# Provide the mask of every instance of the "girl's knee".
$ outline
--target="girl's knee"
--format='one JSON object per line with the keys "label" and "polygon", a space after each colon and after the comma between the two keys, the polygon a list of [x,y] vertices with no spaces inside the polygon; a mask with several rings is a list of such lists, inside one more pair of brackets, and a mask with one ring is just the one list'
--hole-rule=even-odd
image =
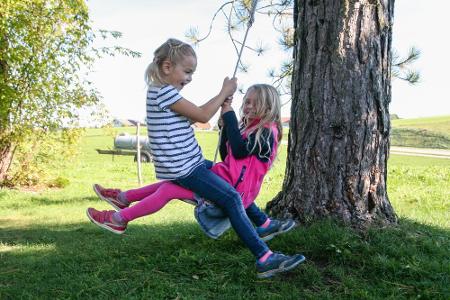
{"label": "girl's knee", "polygon": [[229,189],[227,192],[227,199],[226,204],[234,206],[242,206],[242,200],[240,194],[234,189]]}

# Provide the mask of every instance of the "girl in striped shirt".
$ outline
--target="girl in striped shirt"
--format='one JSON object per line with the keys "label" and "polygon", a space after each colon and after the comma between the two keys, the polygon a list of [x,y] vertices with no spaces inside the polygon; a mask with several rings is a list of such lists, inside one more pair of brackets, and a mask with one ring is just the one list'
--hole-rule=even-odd
{"label": "girl in striped shirt", "polygon": [[[174,39],[169,39],[154,52],[154,59],[147,69],[146,74],[146,80],[149,87],[147,95],[147,127],[151,152],[154,158],[156,177],[160,179],[168,180],[177,185],[193,192],[197,195],[212,202],[223,210],[229,219],[234,230],[256,258],[257,262],[258,277],[269,277],[279,272],[287,271],[295,267],[306,259],[301,255],[286,256],[280,253],[273,253],[260,237],[247,216],[240,195],[231,184],[210,170],[211,165],[205,160],[190,125],[190,121],[205,123],[210,120],[226,100],[231,98],[237,88],[236,79],[225,78],[220,93],[202,106],[197,106],[193,103],[183,98],[179,93],[185,85],[191,82],[197,63],[196,54],[190,45]],[[125,231],[127,221],[120,218],[120,214],[116,214],[106,211],[100,212],[89,207],[87,214],[91,221],[100,226],[110,230]]]}

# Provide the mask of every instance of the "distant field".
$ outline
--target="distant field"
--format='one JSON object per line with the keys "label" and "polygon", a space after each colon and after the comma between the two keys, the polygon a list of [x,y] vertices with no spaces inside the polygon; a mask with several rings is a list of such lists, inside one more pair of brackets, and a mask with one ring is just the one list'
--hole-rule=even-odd
{"label": "distant field", "polygon": [[439,116],[435,117],[410,119],[398,119],[392,121],[391,142],[392,146],[399,146],[412,147],[427,148],[450,149],[450,116]]}
{"label": "distant field", "polygon": [[450,136],[450,115],[445,116],[440,116],[423,118],[405,119],[399,119],[391,121],[394,128],[406,128],[423,129],[437,133],[445,135]]}
{"label": "distant field", "polygon": [[[391,145],[396,146],[425,148],[450,149],[450,115],[446,116],[442,116],[410,119],[400,119],[392,120],[391,137]],[[120,128],[98,129],[90,129],[87,134],[88,136],[103,135],[101,136],[107,135],[113,137],[120,133],[126,132],[130,134],[135,134],[136,131],[135,127],[122,127]],[[283,128],[283,140],[287,141],[289,129],[287,128]],[[217,135],[217,132],[213,131],[205,131],[204,134],[210,134]],[[145,135],[146,133],[145,125],[141,130],[141,135]],[[111,140],[111,149],[113,145]]]}

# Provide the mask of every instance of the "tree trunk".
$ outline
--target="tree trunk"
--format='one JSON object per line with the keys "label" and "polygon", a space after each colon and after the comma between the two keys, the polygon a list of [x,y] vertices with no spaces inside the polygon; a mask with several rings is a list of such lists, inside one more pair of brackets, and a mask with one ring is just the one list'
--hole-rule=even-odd
{"label": "tree trunk", "polygon": [[364,0],[360,1],[336,0],[297,0],[294,7],[295,39],[291,116],[287,163],[283,189],[267,207],[273,215],[293,217],[303,222],[328,217],[336,218],[357,227],[364,227],[372,223],[383,224],[396,223],[396,217],[387,195],[386,184],[390,126],[388,106],[391,98],[391,46],[394,0]]}
{"label": "tree trunk", "polygon": [[[8,48],[8,35],[3,31],[0,40],[0,92],[1,90],[0,99],[0,187],[2,187],[5,180],[12,161],[14,150],[8,134],[9,108],[10,102],[5,100],[9,96],[7,92],[8,86],[8,78],[9,68],[7,60],[5,59]],[[0,18],[4,19],[5,18],[4,14],[0,13]]]}
{"label": "tree trunk", "polygon": [[2,187],[6,178],[7,178],[8,172],[13,158],[15,147],[10,143],[6,141],[0,141],[0,187]]}

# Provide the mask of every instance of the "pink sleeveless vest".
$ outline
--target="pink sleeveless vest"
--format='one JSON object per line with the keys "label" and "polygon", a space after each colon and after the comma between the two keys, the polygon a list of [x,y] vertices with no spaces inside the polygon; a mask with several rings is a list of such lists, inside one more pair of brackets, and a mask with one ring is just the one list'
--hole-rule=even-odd
{"label": "pink sleeveless vest", "polygon": [[[244,207],[246,208],[253,203],[260,191],[264,178],[271,166],[277,152],[278,144],[278,136],[279,132],[275,123],[271,123],[267,128],[270,128],[274,137],[274,143],[270,158],[268,162],[263,162],[258,159],[256,155],[251,155],[241,159],[236,159],[232,154],[231,148],[227,142],[227,155],[224,161],[214,165],[211,170],[220,176],[234,187],[241,195]],[[242,134],[243,138],[247,138],[247,131]]]}

